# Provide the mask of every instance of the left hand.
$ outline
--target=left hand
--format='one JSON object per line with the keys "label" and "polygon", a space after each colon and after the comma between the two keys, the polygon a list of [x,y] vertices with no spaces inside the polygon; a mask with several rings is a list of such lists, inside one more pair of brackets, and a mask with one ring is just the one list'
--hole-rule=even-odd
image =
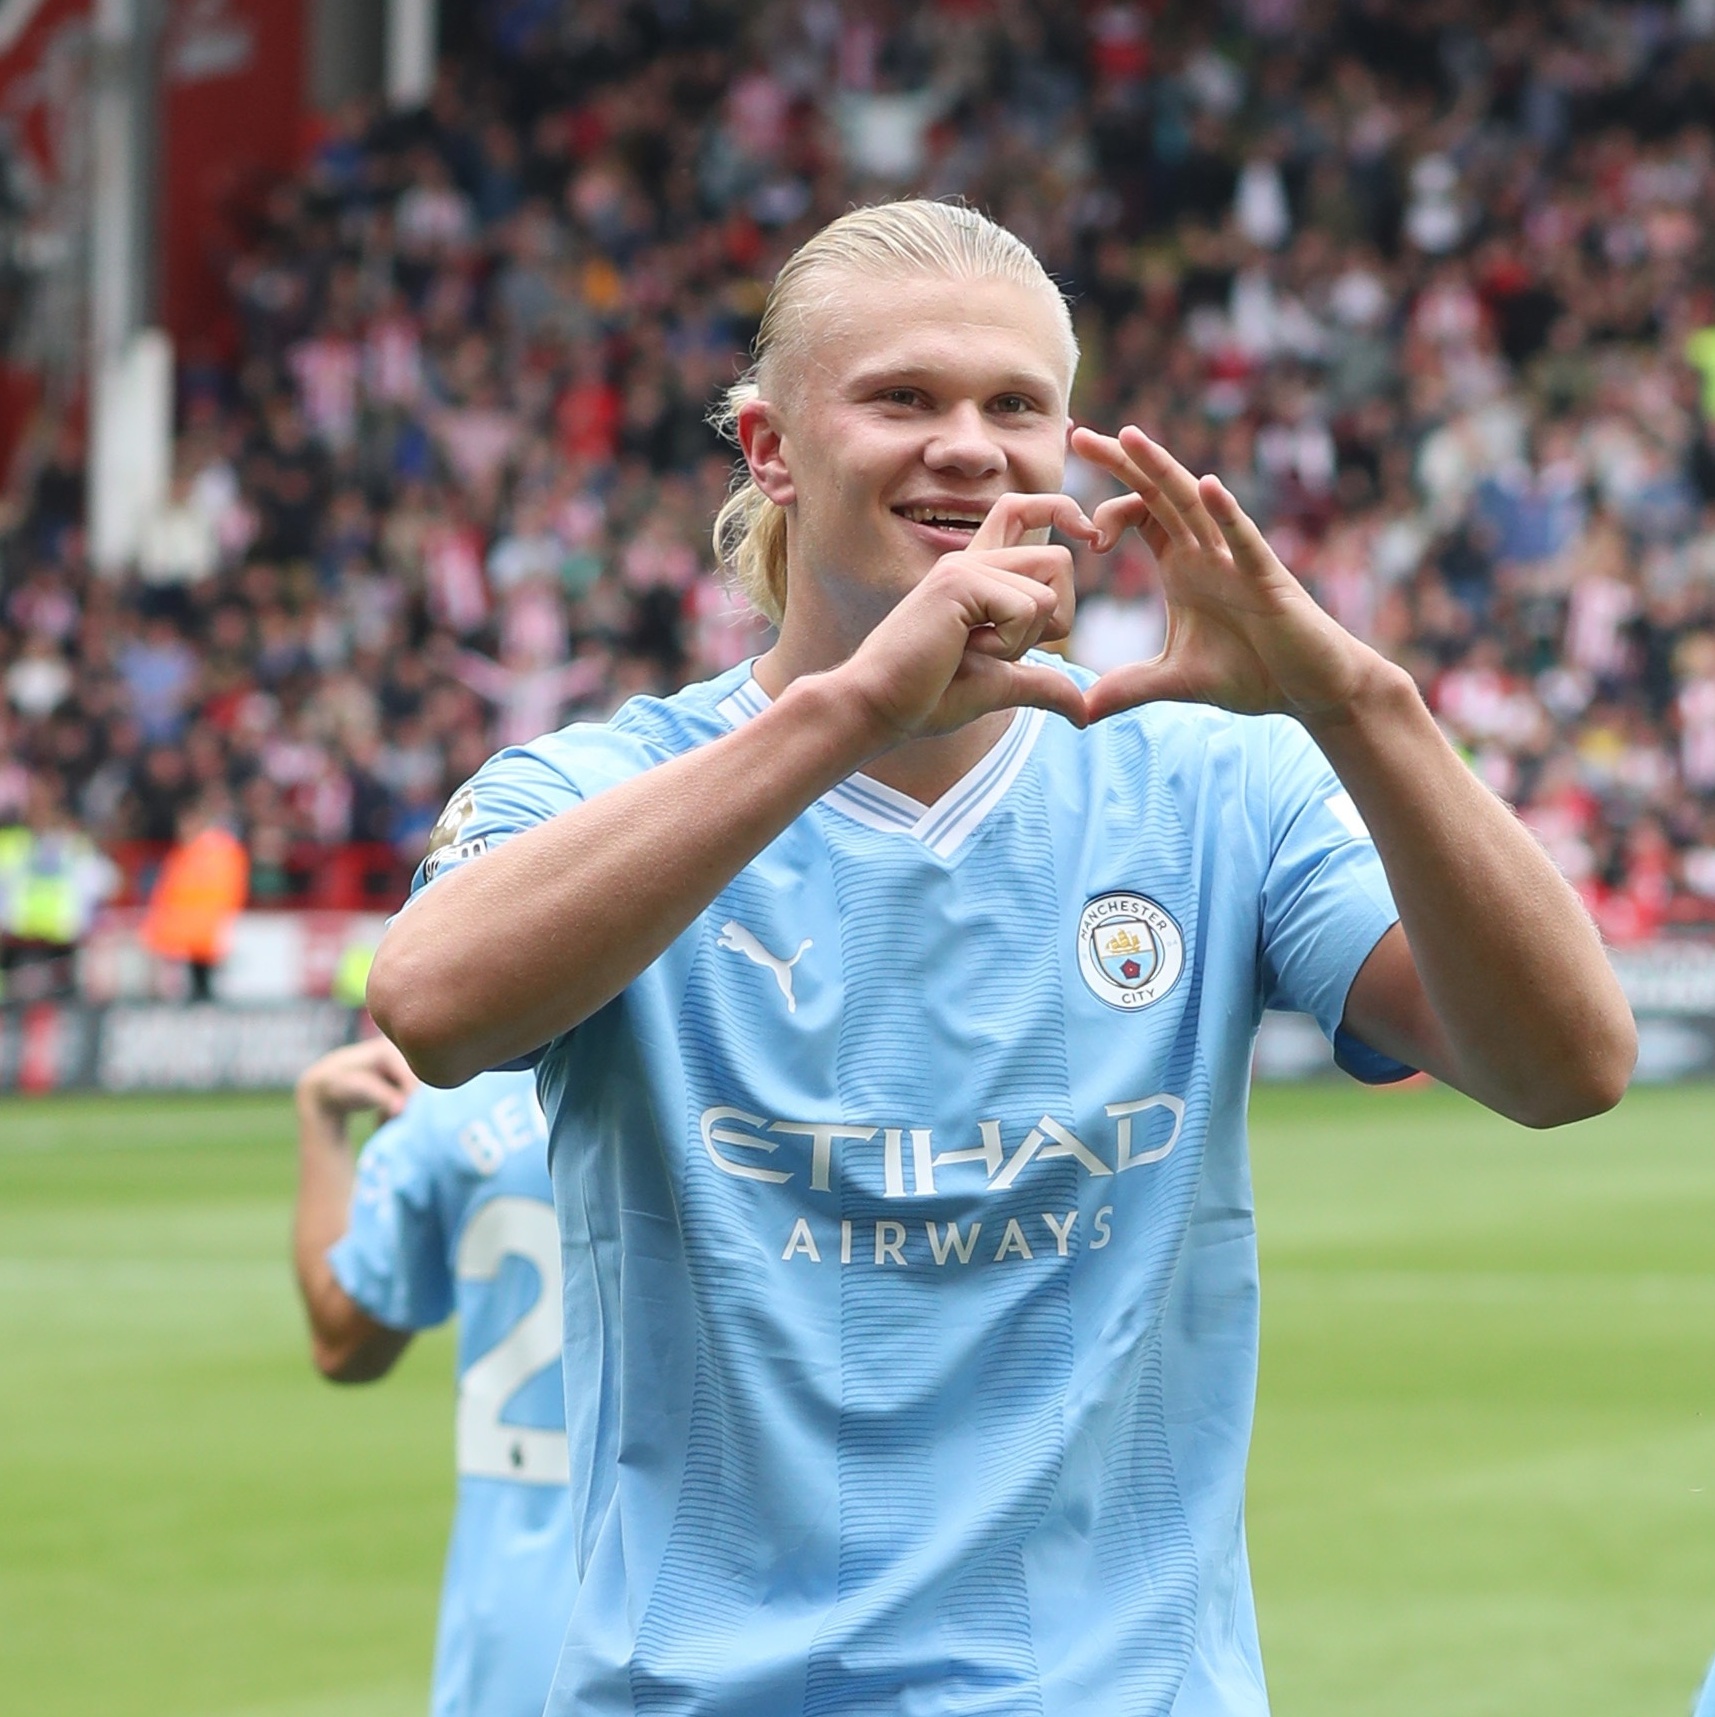
{"label": "left hand", "polygon": [[312,1064],[300,1077],[297,1086],[299,1105],[335,1122],[351,1114],[372,1109],[385,1121],[398,1115],[419,1083],[402,1054],[387,1038],[378,1036],[331,1051]]}
{"label": "left hand", "polygon": [[1156,699],[1206,703],[1239,713],[1288,713],[1307,721],[1340,718],[1383,659],[1342,628],[1313,601],[1216,476],[1195,477],[1141,430],[1128,425],[1114,438],[1081,427],[1073,431],[1072,447],[1081,457],[1109,471],[1133,491],[1096,509],[1102,551],[1110,549],[1128,525],[1137,528],[1157,561],[1167,608],[1166,642],[1157,659],[1113,669],[1089,688],[1085,702],[1092,721]]}

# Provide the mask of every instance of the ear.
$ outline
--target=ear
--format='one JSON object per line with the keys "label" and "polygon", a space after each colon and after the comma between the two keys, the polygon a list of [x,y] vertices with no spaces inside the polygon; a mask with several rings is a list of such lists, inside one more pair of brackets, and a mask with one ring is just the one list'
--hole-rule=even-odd
{"label": "ear", "polygon": [[784,435],[778,423],[775,408],[763,399],[752,399],[739,406],[736,424],[738,439],[752,479],[766,498],[781,507],[788,507],[796,500],[795,486],[787,465]]}

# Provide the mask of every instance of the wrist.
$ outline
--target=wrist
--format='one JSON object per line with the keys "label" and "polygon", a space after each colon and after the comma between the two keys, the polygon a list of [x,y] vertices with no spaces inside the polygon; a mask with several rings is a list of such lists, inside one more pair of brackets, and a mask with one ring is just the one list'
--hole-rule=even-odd
{"label": "wrist", "polygon": [[840,782],[898,743],[901,736],[894,732],[859,687],[852,683],[845,664],[838,668],[797,677],[783,691],[773,707],[782,713],[783,725],[808,744],[811,769],[823,779],[820,791]]}
{"label": "wrist", "polygon": [[1358,645],[1361,655],[1356,659],[1343,696],[1311,711],[1298,712],[1299,721],[1319,744],[1338,739],[1342,734],[1365,733],[1428,715],[1411,674],[1367,645]]}

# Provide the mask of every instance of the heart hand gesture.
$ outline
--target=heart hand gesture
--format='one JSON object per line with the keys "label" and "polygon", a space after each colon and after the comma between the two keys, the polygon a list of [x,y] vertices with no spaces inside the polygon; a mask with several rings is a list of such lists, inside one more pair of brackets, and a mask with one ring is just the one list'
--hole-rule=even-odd
{"label": "heart hand gesture", "polygon": [[1196,477],[1140,430],[1127,426],[1114,438],[1079,427],[1072,436],[1074,451],[1118,477],[1133,492],[1097,509],[1103,549],[1111,548],[1127,524],[1138,529],[1157,561],[1168,611],[1165,647],[1155,660],[1114,669],[1090,688],[1085,701],[1092,720],[1155,700],[1203,702],[1241,713],[1290,713],[1305,720],[1338,719],[1381,658],[1324,612],[1276,556],[1260,531],[1217,477]]}

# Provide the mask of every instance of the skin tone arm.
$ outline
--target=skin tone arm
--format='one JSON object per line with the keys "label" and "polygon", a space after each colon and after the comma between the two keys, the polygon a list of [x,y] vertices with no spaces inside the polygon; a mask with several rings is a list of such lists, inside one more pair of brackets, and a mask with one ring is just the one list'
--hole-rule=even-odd
{"label": "skin tone arm", "polygon": [[575,806],[438,881],[392,923],[372,967],[367,1000],[377,1022],[427,1082],[448,1086],[533,1049],[590,1016],[651,963],[742,868],[816,799],[871,759],[905,742],[956,733],[995,711],[1029,704],[1057,711],[1081,727],[1086,720],[1082,693],[1057,671],[1017,660],[1037,643],[1066,636],[1073,611],[1071,557],[1065,548],[1027,540],[1051,527],[1099,543],[1102,534],[1066,496],[1003,496],[964,551],[943,556],[846,661],[832,669],[795,678],[771,707],[736,731]]}
{"label": "skin tone arm", "polygon": [[375,1111],[385,1120],[399,1114],[417,1082],[399,1051],[383,1037],[337,1049],[310,1065],[295,1087],[299,1144],[299,1183],[294,1215],[293,1246],[296,1273],[310,1329],[313,1364],[327,1379],[343,1383],[369,1382],[386,1374],[412,1337],[375,1321],[341,1286],[327,1258],[328,1249],[347,1232],[356,1165],[347,1134],[347,1118],[360,1111]]}
{"label": "skin tone arm", "polygon": [[1350,993],[1345,1023],[1364,1043],[1426,1071],[1519,1122],[1546,1127],[1601,1111],[1620,1099],[1636,1057],[1636,1034],[1629,1008],[1580,902],[1531,835],[1452,751],[1405,672],[1348,633],[1316,606],[1217,478],[1194,476],[1138,429],[1111,438],[1078,429],[1073,448],[1118,476],[1136,495],[1132,518],[1157,559],[1168,609],[1167,641],[1160,658],[1114,670],[1091,688],[1087,702],[1092,720],[1156,699],[1206,702],[1237,711],[1291,713],[1306,727],[1347,789],[1375,840],[1402,918],[1366,961]]}
{"label": "skin tone arm", "polygon": [[[1013,705],[1040,704],[1080,724],[1156,699],[1203,701],[1243,713],[1287,712],[1305,724],[1341,777],[1373,833],[1403,916],[1359,972],[1345,1022],[1362,1039],[1529,1125],[1551,1125],[1609,1108],[1622,1093],[1637,1051],[1631,1016],[1582,907],[1531,838],[1448,748],[1405,675],[1322,613],[1215,478],[1196,479],[1137,429],[1112,439],[1077,430],[1076,451],[1120,475],[1133,495],[1105,505],[1093,526],[1061,496],[1006,497],[963,553],[946,555],[839,668],[794,679],[770,710],[738,731],[566,812],[439,882],[393,924],[371,972],[370,1009],[425,1079],[447,1085],[531,1049],[589,1016],[657,957],[738,870],[827,788],[893,747],[934,739]],[[1047,523],[1106,549],[1128,523],[1139,528],[1160,562],[1170,616],[1163,656],[1107,675],[1084,698],[1061,676],[1015,659],[1034,644],[1066,635],[1071,613],[1069,556],[1024,540]]]}

